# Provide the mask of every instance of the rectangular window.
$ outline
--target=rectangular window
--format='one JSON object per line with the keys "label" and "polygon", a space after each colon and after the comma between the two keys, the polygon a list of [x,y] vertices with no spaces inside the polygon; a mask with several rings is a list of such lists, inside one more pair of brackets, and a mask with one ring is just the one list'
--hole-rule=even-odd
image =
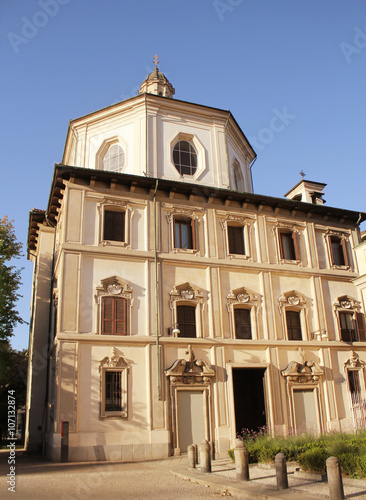
{"label": "rectangular window", "polygon": [[125,242],[125,211],[120,211],[104,210],[104,225],[103,240]]}
{"label": "rectangular window", "polygon": [[111,371],[107,370],[109,371],[105,371],[105,411],[108,412],[112,411],[116,411],[120,412],[122,409],[122,398],[121,375],[122,375],[121,371]]}
{"label": "rectangular window", "polygon": [[288,260],[299,260],[298,250],[297,245],[296,232],[280,232],[279,236],[280,242],[280,251],[281,259]]}
{"label": "rectangular window", "polygon": [[358,334],[355,321],[353,317],[353,313],[343,312],[339,312],[339,317],[341,333],[341,340],[347,342],[351,342],[358,341]]}
{"label": "rectangular window", "polygon": [[252,337],[251,330],[250,309],[246,309],[236,308],[234,309],[235,329],[235,335],[237,339],[251,339]]}
{"label": "rectangular window", "polygon": [[337,236],[330,236],[330,249],[332,265],[339,266],[348,266],[348,258],[347,253],[346,242],[344,238],[340,238]]}
{"label": "rectangular window", "polygon": [[245,255],[244,232],[242,226],[228,226],[228,235],[229,249],[229,253],[232,254]]}
{"label": "rectangular window", "polygon": [[194,226],[194,219],[174,219],[174,247],[182,249],[196,249],[195,235]]}
{"label": "rectangular window", "polygon": [[286,311],[286,315],[287,329],[288,340],[302,340],[301,325],[300,316],[300,312],[296,311]]}
{"label": "rectangular window", "polygon": [[347,370],[348,376],[348,378],[349,388],[352,396],[355,395],[359,396],[361,392],[359,376],[359,371],[353,370]]}
{"label": "rectangular window", "polygon": [[102,299],[102,334],[117,335],[127,335],[127,301],[125,298],[115,297],[106,297]]}
{"label": "rectangular window", "polygon": [[196,338],[196,327],[195,306],[185,305],[181,305],[177,307],[177,318],[178,328],[180,331],[179,337]]}

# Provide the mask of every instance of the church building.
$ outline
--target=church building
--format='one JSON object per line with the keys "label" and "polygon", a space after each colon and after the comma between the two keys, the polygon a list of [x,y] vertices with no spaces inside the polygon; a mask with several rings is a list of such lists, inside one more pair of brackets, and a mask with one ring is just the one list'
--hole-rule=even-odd
{"label": "church building", "polygon": [[271,433],[347,431],[365,426],[366,356],[365,308],[366,304],[366,242],[362,242],[359,227],[366,214],[327,206],[323,198],[325,183],[303,179],[282,198],[261,195],[253,192],[251,169],[257,155],[230,111],[174,99],[174,88],[157,66],[141,85],[138,95],[70,122],[62,162],[54,167],[47,210],[34,209],[29,212],[28,257],[34,264],[33,290],[30,333],[26,444],[29,451],[42,449],[53,461],[62,459],[65,448],[68,461],[143,460],[183,454],[191,443],[211,442],[216,457],[225,456],[242,429],[256,429],[266,426]]}

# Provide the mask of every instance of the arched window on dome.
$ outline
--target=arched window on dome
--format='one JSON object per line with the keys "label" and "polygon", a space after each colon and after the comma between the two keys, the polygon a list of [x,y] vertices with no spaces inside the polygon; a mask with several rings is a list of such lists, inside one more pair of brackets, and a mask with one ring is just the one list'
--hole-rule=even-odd
{"label": "arched window on dome", "polygon": [[123,169],[125,161],[125,156],[124,151],[120,144],[116,143],[110,145],[107,151],[103,157],[102,164],[103,170],[113,172],[121,172]]}

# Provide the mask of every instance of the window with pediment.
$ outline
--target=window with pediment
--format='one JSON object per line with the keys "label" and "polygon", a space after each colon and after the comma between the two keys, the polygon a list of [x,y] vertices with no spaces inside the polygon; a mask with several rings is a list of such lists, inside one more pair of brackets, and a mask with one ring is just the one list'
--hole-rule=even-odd
{"label": "window with pediment", "polygon": [[354,428],[355,431],[362,430],[364,429],[364,423],[366,415],[365,409],[366,407],[366,397],[365,372],[366,364],[355,351],[351,351],[350,356],[344,364],[344,369],[346,377],[347,388],[349,396],[350,406]]}
{"label": "window with pediment", "polygon": [[243,217],[235,215],[225,215],[220,221],[224,235],[225,253],[230,259],[241,258],[247,259],[250,258],[250,241],[249,237],[250,225],[246,217]]}
{"label": "window with pediment", "polygon": [[260,301],[259,295],[243,287],[231,291],[227,297],[227,306],[229,314],[232,338],[245,340],[256,339],[258,338],[258,320]]}
{"label": "window with pediment", "polygon": [[130,248],[132,235],[131,233],[133,212],[132,208],[127,201],[106,198],[97,205],[99,214],[99,243],[105,246],[122,246]]}
{"label": "window with pediment", "polygon": [[356,342],[360,341],[362,342],[366,341],[366,335],[365,316],[360,309],[360,302],[353,298],[345,294],[344,296],[338,297],[333,306],[339,334],[339,339],[345,342]]}
{"label": "window with pediment", "polygon": [[174,287],[170,292],[170,306],[172,317],[172,326],[169,330],[170,335],[177,337],[194,338],[203,336],[203,320],[204,298],[203,294],[196,286],[187,282],[185,283]]}
{"label": "window with pediment", "polygon": [[300,234],[298,228],[290,224],[282,223],[277,223],[273,228],[275,236],[277,250],[278,260],[281,263],[299,264],[301,263],[299,247],[299,240]]}
{"label": "window with pediment", "polygon": [[294,341],[309,340],[308,327],[308,311],[306,299],[304,295],[294,290],[282,294],[279,298],[279,308],[281,316],[284,336],[287,340]]}
{"label": "window with pediment", "polygon": [[174,208],[165,215],[169,226],[169,246],[172,251],[176,253],[182,252],[189,253],[195,253],[199,251],[199,227],[203,220],[203,215],[200,211],[182,207],[183,208]]}
{"label": "window with pediment", "polygon": [[103,358],[99,363],[100,381],[100,416],[102,419],[110,417],[128,417],[128,377],[129,365],[123,357],[118,355],[117,349],[114,346],[112,356]]}
{"label": "window with pediment", "polygon": [[97,305],[97,321],[99,333],[103,335],[131,335],[131,312],[133,303],[132,290],[127,282],[116,276],[102,280],[99,287],[97,287],[95,297]]}
{"label": "window with pediment", "polygon": [[331,230],[327,230],[324,236],[327,249],[329,264],[331,268],[336,269],[349,269],[350,265],[350,261],[348,255],[348,248],[350,245],[349,239],[349,235],[336,231]]}

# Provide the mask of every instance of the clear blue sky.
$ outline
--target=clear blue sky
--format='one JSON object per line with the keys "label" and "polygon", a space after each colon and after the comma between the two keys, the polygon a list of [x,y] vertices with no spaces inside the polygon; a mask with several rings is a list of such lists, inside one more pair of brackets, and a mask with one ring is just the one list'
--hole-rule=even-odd
{"label": "clear blue sky", "polygon": [[[366,0],[130,0],[2,0],[0,4],[1,114],[1,149],[0,217],[6,214],[15,221],[17,239],[26,244],[29,210],[35,208],[46,209],[54,163],[61,162],[68,121],[137,94],[139,85],[153,68],[152,57],[156,52],[160,58],[160,67],[176,89],[175,98],[230,110],[257,152],[258,158],[253,168],[254,188],[257,193],[281,197],[301,179],[299,172],[303,169],[308,179],[326,183],[325,196],[328,205],[358,211],[366,211],[365,193],[366,175]],[[17,263],[24,266],[22,294],[18,307],[24,319],[29,319],[32,272],[32,264],[24,258]],[[16,349],[28,346],[28,325],[16,327],[12,343]],[[282,128],[273,119],[277,114],[284,116]]]}

